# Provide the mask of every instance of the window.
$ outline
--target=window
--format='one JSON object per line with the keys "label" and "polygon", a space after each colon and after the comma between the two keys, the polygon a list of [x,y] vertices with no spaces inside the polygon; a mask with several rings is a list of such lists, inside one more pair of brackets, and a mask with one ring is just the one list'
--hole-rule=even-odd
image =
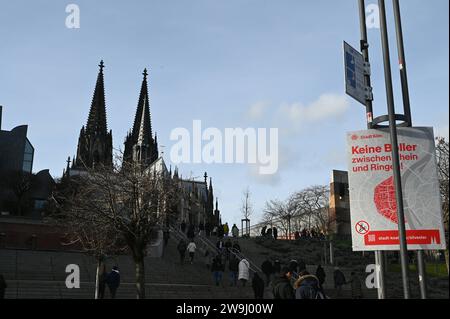
{"label": "window", "polygon": [[25,145],[24,154],[23,167],[23,171],[31,173],[32,171],[33,159],[34,153],[34,149],[30,142],[29,142],[27,138]]}

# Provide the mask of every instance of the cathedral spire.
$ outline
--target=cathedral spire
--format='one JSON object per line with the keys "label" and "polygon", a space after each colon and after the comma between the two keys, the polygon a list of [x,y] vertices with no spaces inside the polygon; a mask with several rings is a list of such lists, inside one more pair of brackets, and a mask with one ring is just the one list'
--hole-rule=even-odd
{"label": "cathedral spire", "polygon": [[99,71],[90,110],[86,127],[86,131],[89,135],[91,133],[107,135],[106,105],[105,100],[104,79],[103,70],[105,66],[102,59],[99,65]]}
{"label": "cathedral spire", "polygon": [[148,74],[147,69],[144,69],[143,75],[143,79],[140,92],[134,123],[132,131],[132,136],[135,143],[136,143],[139,136],[141,124],[142,122],[142,118],[144,118],[144,123],[143,134],[146,134],[145,138],[149,140],[152,138],[151,116],[150,111],[148,93],[148,87],[147,78]]}

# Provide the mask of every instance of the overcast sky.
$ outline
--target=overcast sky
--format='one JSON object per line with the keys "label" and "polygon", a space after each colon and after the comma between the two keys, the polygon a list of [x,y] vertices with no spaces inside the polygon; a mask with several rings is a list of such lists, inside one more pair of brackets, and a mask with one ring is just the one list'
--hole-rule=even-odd
{"label": "overcast sky", "polygon": [[[286,199],[290,193],[315,184],[329,184],[332,169],[346,169],[345,132],[366,128],[364,107],[345,95],[344,90],[342,46],[343,39],[358,49],[359,45],[359,27],[357,1],[256,0],[76,1],[45,0],[33,1],[0,1],[0,105],[4,105],[2,129],[9,129],[22,124],[29,124],[28,136],[35,149],[34,172],[48,167],[53,176],[60,177],[68,156],[75,155],[79,130],[86,123],[100,60],[105,60],[105,81],[108,125],[113,131],[114,147],[123,149],[123,140],[133,121],[144,67],[149,69],[149,84],[153,129],[157,132],[167,165],[170,165],[169,151],[174,142],[169,140],[171,129],[182,127],[192,131],[192,120],[201,120],[203,127],[232,128],[238,127],[279,128],[280,166],[277,175],[260,176],[250,167],[242,164],[182,165],[178,168],[183,175],[202,179],[205,170],[211,176],[224,221],[237,224],[241,217],[239,210],[243,189],[250,188],[255,206],[254,222],[258,221],[266,199]],[[449,2],[445,0],[401,0],[413,119],[416,126],[433,126],[438,134],[448,137],[449,127]],[[378,29],[369,29],[373,78],[375,116],[386,114],[384,78]],[[401,100],[398,81],[397,56],[391,1],[386,1],[389,15],[390,38],[397,111],[401,112]],[[66,29],[66,5],[76,3],[80,9],[80,29]]]}

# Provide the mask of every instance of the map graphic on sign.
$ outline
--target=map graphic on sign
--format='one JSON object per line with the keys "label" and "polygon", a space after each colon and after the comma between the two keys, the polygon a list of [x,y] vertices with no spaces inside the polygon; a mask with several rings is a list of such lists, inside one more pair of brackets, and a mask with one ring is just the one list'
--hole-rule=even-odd
{"label": "map graphic on sign", "polygon": [[[353,251],[398,250],[399,246],[397,207],[393,173],[390,137],[388,129],[357,131],[347,133],[350,204]],[[441,202],[437,172],[434,137],[432,128],[398,128],[399,151],[404,202],[405,222],[408,250],[445,249],[445,236],[442,218]]]}

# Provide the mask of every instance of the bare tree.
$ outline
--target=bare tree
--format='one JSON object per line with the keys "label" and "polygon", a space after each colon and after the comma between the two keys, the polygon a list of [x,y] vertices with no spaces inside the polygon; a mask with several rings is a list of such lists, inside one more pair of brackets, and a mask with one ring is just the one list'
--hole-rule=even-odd
{"label": "bare tree", "polygon": [[178,197],[177,186],[165,172],[157,171],[155,167],[146,169],[138,163],[121,162],[117,159],[111,167],[98,166],[93,169],[87,169],[85,174],[80,175],[71,180],[73,192],[66,192],[65,198],[61,201],[64,205],[59,210],[59,221],[67,220],[70,226],[77,224],[74,228],[70,229],[72,236],[80,241],[87,250],[92,249],[99,255],[106,253],[105,249],[112,246],[120,250],[124,245],[130,253],[135,263],[137,298],[145,298],[145,269],[144,260],[148,246],[152,239],[158,226],[162,226],[173,212],[172,208]]}
{"label": "bare tree", "polygon": [[250,217],[253,213],[253,205],[251,201],[251,193],[248,187],[243,191],[243,196],[241,209],[242,215],[244,219],[249,219]]}
{"label": "bare tree", "polygon": [[[442,205],[443,218],[445,229],[448,235],[449,227],[449,142],[442,138],[437,138],[436,149],[436,153],[438,168],[438,176],[440,184],[440,189]],[[448,243],[448,239],[446,235],[447,244],[447,248],[445,254],[446,262],[447,266],[447,270],[449,270],[449,260]]]}
{"label": "bare tree", "polygon": [[302,219],[307,220],[307,224],[309,229],[315,228],[325,233],[329,231],[330,223],[328,211],[329,207],[329,186],[317,185],[307,188],[294,194],[293,199],[297,208],[299,211],[298,215],[302,217]]}

